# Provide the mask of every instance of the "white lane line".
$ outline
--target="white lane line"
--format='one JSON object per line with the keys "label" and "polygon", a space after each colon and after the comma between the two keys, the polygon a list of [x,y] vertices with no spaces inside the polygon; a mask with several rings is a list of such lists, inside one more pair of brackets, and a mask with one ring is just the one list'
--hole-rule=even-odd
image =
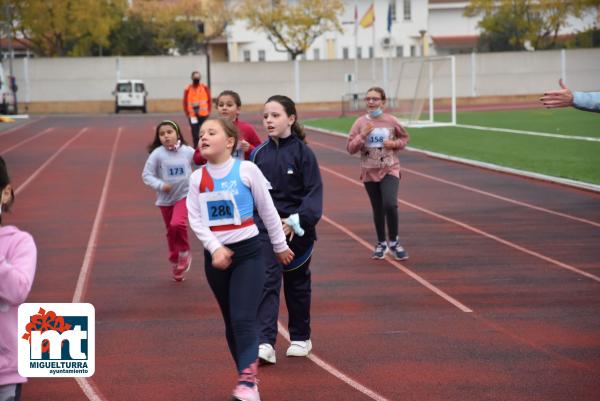
{"label": "white lane line", "polygon": [[[324,370],[345,383],[351,387],[367,396],[373,400],[378,401],[390,401],[390,400],[354,380],[320,358],[314,353],[310,353],[307,358]],[[288,332],[278,320],[278,332],[289,342],[290,340]]]}
{"label": "white lane line", "polygon": [[496,164],[458,157],[448,155],[415,148],[407,147],[406,150],[423,154],[435,158],[459,163],[489,170],[535,179],[535,180],[548,182],[590,191],[597,193],[600,193],[600,185],[564,178],[537,173],[529,171],[506,167]]}
{"label": "white lane line", "polygon": [[45,162],[24,182],[15,190],[15,194],[18,194],[24,190],[42,171],[44,171],[47,166],[57,157],[73,142],[89,129],[89,127],[85,127],[78,132],[74,137],[69,140],[64,144],[49,158]]}
{"label": "white lane line", "polygon": [[102,396],[97,388],[97,386],[93,383],[91,379],[78,377],[74,379],[80,387],[87,398],[91,401],[106,401],[106,399]]}
{"label": "white lane line", "polygon": [[[424,154],[431,157],[460,163],[486,169],[534,179],[536,180],[549,182],[594,192],[600,193],[600,185],[542,174],[533,172],[506,167],[500,165],[469,159],[452,156],[445,154],[415,148],[408,146],[405,150]],[[335,131],[305,125],[305,128],[322,133],[340,137],[347,139],[348,135]],[[319,144],[312,141],[311,143]]]}
{"label": "white lane line", "polygon": [[[422,277],[393,259],[389,255],[384,259],[399,270],[403,272],[426,288],[461,310],[462,312],[469,313],[474,311],[462,303],[446,293]],[[322,219],[346,234],[369,250],[372,250],[372,245],[347,228],[324,215],[323,214]]]}
{"label": "white lane line", "polygon": [[76,286],[72,302],[76,303],[81,302],[85,294],[96,249],[99,229],[102,221],[109,187],[112,176],[113,168],[117,147],[122,131],[122,127],[119,127],[112,149],[109,163],[103,186],[97,211],[90,236],[88,242],[85,255]]}
{"label": "white lane line", "polygon": [[[104,213],[108,191],[110,185],[116,153],[117,147],[122,131],[122,127],[119,127],[117,133],[112,149],[107,171],[91,233],[88,242],[85,255],[77,282],[72,302],[77,303],[82,302],[89,279],[97,245],[98,234]],[[107,401],[100,393],[97,387],[93,382],[91,378],[75,378],[77,383],[90,401]]]}
{"label": "white lane line", "polygon": [[[442,215],[412,203],[398,199],[399,202],[409,207],[420,211],[426,214],[459,226],[467,230],[475,233],[503,244],[507,246],[545,261],[556,266],[573,272],[591,279],[597,282],[600,282],[600,277],[582,270],[570,265],[546,256],[534,251],[511,242],[462,222]],[[328,168],[321,166],[320,169],[345,180],[358,186],[363,187],[363,184],[342,174]]]}
{"label": "white lane line", "polygon": [[548,133],[533,131],[521,130],[502,128],[480,126],[474,125],[456,124],[456,127],[471,129],[476,130],[499,132],[504,132],[513,134],[535,136],[555,138],[562,139],[583,141],[600,142],[600,138],[594,137],[590,137],[569,135],[565,135]]}
{"label": "white lane line", "polygon": [[402,171],[406,171],[416,175],[463,189],[500,200],[521,206],[557,216],[591,225],[600,228],[600,223],[590,220],[574,216],[535,205],[525,202],[495,194],[458,183],[433,176],[410,169],[402,168]]}
{"label": "white lane line", "polygon": [[1,150],[0,153],[5,154],[29,142],[54,130],[54,127],[52,127],[44,130],[35,135],[20,142],[4,150]]}
{"label": "white lane line", "polygon": [[[600,223],[590,220],[574,216],[535,205],[529,203],[506,197],[461,184],[423,173],[408,168],[402,167],[401,170],[426,178],[460,188],[466,190],[490,197],[510,203],[529,208],[568,219],[581,222],[587,224],[600,228]],[[312,141],[309,143],[347,155],[349,154],[344,150],[318,142]]]}

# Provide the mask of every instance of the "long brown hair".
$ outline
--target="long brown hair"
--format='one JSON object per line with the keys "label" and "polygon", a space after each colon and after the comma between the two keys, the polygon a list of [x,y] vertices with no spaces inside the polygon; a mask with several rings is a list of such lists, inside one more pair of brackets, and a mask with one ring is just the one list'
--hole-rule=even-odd
{"label": "long brown hair", "polygon": [[178,140],[182,143],[180,144],[188,145],[181,133],[179,125],[175,121],[169,120],[163,120],[156,126],[154,139],[148,146],[148,152],[151,153],[158,147],[162,146],[159,136],[159,131],[162,126],[167,125],[173,127],[176,132]]}
{"label": "long brown hair", "polygon": [[274,95],[269,97],[265,103],[276,102],[282,105],[287,116],[295,116],[295,120],[291,128],[291,132],[297,136],[305,143],[307,143],[306,139],[306,135],[302,126],[298,121],[298,115],[296,110],[296,106],[293,100],[286,96],[282,95]]}

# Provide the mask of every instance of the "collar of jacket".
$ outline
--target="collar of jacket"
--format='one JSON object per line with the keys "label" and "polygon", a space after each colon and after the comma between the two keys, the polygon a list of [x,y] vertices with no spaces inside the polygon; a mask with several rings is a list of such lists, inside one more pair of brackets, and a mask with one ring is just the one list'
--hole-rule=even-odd
{"label": "collar of jacket", "polygon": [[297,139],[296,135],[292,133],[291,135],[285,138],[280,138],[276,140],[274,138],[270,137],[269,136],[269,141],[275,146],[279,148],[280,147],[285,146],[293,142]]}

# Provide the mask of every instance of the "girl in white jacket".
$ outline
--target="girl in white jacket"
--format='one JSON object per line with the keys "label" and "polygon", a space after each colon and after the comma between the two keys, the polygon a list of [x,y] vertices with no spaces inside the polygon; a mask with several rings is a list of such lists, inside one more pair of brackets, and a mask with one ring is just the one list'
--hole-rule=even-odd
{"label": "girl in white jacket", "polygon": [[142,175],[144,183],[154,189],[157,194],[156,205],[160,208],[167,232],[167,239],[169,251],[169,260],[172,264],[172,276],[175,281],[183,281],[185,272],[190,268],[192,259],[188,240],[186,198],[188,190],[188,181],[193,169],[193,159],[194,149],[187,145],[176,122],[169,120],[164,120],[157,125],[154,139],[148,148],[150,155],[146,161]]}

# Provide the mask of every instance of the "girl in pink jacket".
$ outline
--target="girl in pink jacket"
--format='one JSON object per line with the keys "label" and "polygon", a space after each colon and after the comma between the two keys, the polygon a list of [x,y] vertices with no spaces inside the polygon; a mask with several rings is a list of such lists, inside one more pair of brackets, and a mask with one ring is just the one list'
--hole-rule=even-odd
{"label": "girl in pink jacket", "polygon": [[[409,137],[405,129],[394,116],[383,111],[386,100],[384,89],[377,87],[372,87],[367,92],[365,99],[367,113],[356,120],[351,129],[347,145],[347,149],[350,154],[360,152],[361,160],[361,178],[370,199],[378,241],[372,255],[372,259],[383,259],[388,251],[398,260],[408,260],[408,254],[398,242],[398,213],[397,200],[400,176],[399,150],[405,148],[409,141]],[[386,240],[385,225],[387,221],[389,244]]]}
{"label": "girl in pink jacket", "polygon": [[5,161],[0,156],[0,401],[16,401],[20,400],[21,384],[28,380],[18,374],[18,353],[17,349],[18,333],[18,306],[25,301],[32,287],[35,272],[37,252],[35,244],[31,235],[13,226],[2,225],[2,218],[9,209],[14,200],[14,193],[10,181]]}

